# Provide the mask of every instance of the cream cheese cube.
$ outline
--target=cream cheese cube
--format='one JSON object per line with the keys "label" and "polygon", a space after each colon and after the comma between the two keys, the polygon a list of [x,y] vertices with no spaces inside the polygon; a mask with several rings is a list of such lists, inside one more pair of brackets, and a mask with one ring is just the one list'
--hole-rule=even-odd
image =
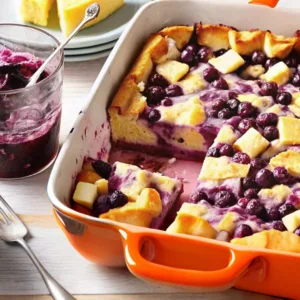
{"label": "cream cheese cube", "polygon": [[229,50],[219,57],[210,59],[209,62],[212,65],[219,71],[224,74],[227,74],[233,72],[243,65],[245,61],[244,60],[238,53],[231,49],[232,50]]}
{"label": "cream cheese cube", "polygon": [[279,132],[279,136],[280,142],[284,145],[295,145],[300,144],[300,119],[295,118],[291,117],[279,117],[278,125],[277,125]]}
{"label": "cream cheese cube", "polygon": [[288,215],[283,218],[282,219],[282,220],[284,224],[288,230],[288,231],[293,232],[300,226],[300,210],[298,210]]}
{"label": "cream cheese cube", "polygon": [[264,138],[256,129],[252,128],[250,128],[247,132],[234,143],[233,147],[237,150],[245,153],[249,155],[251,159],[252,158],[255,158],[267,148],[269,144],[269,141]]}
{"label": "cream cheese cube", "polygon": [[218,134],[216,138],[215,139],[214,143],[223,143],[232,145],[238,138],[237,134],[234,132],[233,128],[229,125],[223,125]]}
{"label": "cream cheese cube", "polygon": [[226,231],[231,234],[234,232],[235,228],[235,224],[239,217],[239,216],[237,213],[233,212],[230,212],[226,213],[218,225],[217,228],[218,231]]}
{"label": "cream cheese cube", "polygon": [[105,179],[100,179],[96,181],[95,184],[97,186],[97,190],[99,195],[103,195],[108,194],[108,181]]}
{"label": "cream cheese cube", "polygon": [[94,184],[83,182],[78,182],[75,191],[73,195],[73,200],[77,203],[81,205],[90,209],[92,209],[94,202],[96,199],[98,195],[97,192],[97,186]]}
{"label": "cream cheese cube", "polygon": [[189,70],[189,66],[186,64],[173,60],[169,60],[161,64],[158,64],[156,68],[157,73],[165,77],[172,84],[177,82],[187,74]]}
{"label": "cream cheese cube", "polygon": [[279,86],[288,82],[292,74],[291,75],[291,71],[289,68],[285,63],[281,61],[269,68],[269,70],[264,74],[260,76],[260,78],[268,82],[276,82]]}

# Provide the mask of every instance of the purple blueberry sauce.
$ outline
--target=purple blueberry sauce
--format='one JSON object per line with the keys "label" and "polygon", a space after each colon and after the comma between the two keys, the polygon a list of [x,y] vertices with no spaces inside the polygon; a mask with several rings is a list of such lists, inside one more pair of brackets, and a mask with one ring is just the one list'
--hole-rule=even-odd
{"label": "purple blueberry sauce", "polygon": [[[57,154],[58,148],[58,137],[60,126],[61,108],[60,101],[61,85],[56,78],[50,78],[42,86],[42,83],[27,90],[23,89],[27,84],[29,79],[41,65],[44,61],[28,53],[21,53],[13,52],[3,47],[0,51],[0,145],[0,178],[18,178],[28,176],[38,172],[50,164]],[[48,77],[51,73],[43,72],[39,80],[40,81]]]}

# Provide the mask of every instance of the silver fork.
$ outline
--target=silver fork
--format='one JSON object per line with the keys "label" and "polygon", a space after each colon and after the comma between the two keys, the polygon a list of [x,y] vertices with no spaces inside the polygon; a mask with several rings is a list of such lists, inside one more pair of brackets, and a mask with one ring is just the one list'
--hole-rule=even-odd
{"label": "silver fork", "polygon": [[24,239],[27,234],[27,229],[20,219],[17,216],[12,209],[0,194],[0,238],[7,242],[16,242],[20,244],[25,250],[40,273],[50,293],[55,300],[77,300],[69,293],[51,276],[41,264]]}

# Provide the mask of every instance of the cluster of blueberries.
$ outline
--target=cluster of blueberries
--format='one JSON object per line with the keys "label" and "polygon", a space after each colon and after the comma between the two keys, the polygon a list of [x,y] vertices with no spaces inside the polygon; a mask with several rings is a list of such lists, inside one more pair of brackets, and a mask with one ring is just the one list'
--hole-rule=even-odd
{"label": "cluster of blueberries", "polygon": [[[123,193],[120,191],[116,190],[111,193],[106,195],[100,195],[95,201],[93,205],[92,212],[92,213],[95,217],[99,217],[99,215],[107,212],[111,209],[116,208],[123,206],[127,203],[128,203],[128,197]],[[93,162],[92,161],[92,165],[97,174],[101,176],[102,178],[107,179],[108,179],[112,171],[112,166],[109,164],[99,159]]]}

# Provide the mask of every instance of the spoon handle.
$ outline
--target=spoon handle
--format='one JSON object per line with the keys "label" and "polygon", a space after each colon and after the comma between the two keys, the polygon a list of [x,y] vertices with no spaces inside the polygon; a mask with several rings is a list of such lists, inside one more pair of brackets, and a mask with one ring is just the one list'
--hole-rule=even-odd
{"label": "spoon handle", "polygon": [[54,52],[47,58],[41,66],[34,74],[30,79],[26,87],[29,87],[35,84],[38,79],[42,73],[45,69],[48,63],[55,57],[57,53],[61,51],[69,42],[78,32],[84,25],[94,19],[99,15],[100,11],[100,7],[98,3],[92,3],[86,10],[84,19],[81,22],[68,37],[60,46],[56,48]]}

